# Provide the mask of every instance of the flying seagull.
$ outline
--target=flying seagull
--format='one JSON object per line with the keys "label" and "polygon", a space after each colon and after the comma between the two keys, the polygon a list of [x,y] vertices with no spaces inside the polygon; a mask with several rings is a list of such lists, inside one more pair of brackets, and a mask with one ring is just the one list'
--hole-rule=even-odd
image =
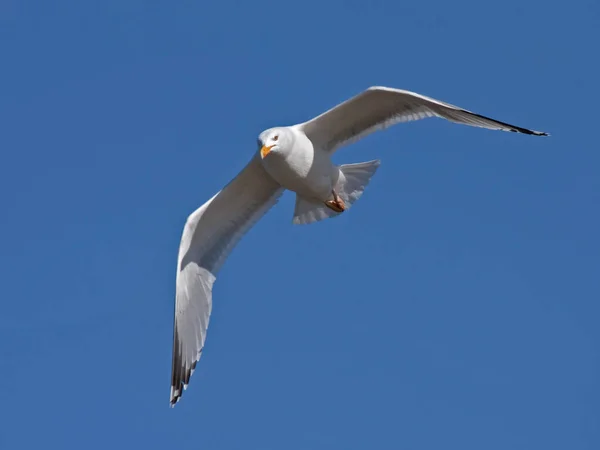
{"label": "flying seagull", "polygon": [[440,117],[460,124],[538,136],[548,136],[545,132],[534,131],[492,119],[435,99],[409,91],[383,87],[372,87],[306,122],[292,126],[269,128],[259,135],[257,149],[249,162],[232,181],[188,217],[182,235],[178,256],[170,401],[172,407],[178,402],[187,386],[204,347],[212,304],[212,288],[216,274],[233,248],[247,231],[276,203],[285,189],[296,192],[296,199],[293,224],[307,224],[342,214],[359,198],[380,164],[379,160],[337,166],[332,163],[331,156],[336,150],[373,132],[398,123],[433,117]]}

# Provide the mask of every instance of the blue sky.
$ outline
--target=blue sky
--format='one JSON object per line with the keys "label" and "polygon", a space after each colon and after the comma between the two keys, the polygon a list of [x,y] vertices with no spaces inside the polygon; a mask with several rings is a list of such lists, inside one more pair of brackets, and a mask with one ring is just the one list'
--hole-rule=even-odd
{"label": "blue sky", "polygon": [[[600,449],[600,185],[597,135],[600,23],[600,4],[594,0],[562,2],[508,0],[502,3],[471,1],[354,1],[254,2],[32,1],[0,1],[0,190],[2,194],[0,352],[0,448],[11,449],[57,448],[350,449]],[[498,119],[553,134],[545,139],[460,126],[434,119],[393,127],[336,153],[338,164],[382,158],[382,165],[362,198],[346,216],[304,227],[292,226],[293,196],[289,194],[240,242],[218,276],[206,349],[189,388],[175,410],[168,407],[176,255],[185,218],[237,174],[255,150],[255,137],[265,128],[302,122],[374,84],[417,91]]]}

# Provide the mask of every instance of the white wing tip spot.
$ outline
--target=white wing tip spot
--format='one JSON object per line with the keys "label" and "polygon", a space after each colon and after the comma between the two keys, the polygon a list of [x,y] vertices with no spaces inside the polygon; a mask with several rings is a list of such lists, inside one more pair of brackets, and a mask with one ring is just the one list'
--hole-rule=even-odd
{"label": "white wing tip spot", "polygon": [[172,409],[181,397],[181,390],[179,389],[174,389],[174,387],[171,387],[170,406]]}

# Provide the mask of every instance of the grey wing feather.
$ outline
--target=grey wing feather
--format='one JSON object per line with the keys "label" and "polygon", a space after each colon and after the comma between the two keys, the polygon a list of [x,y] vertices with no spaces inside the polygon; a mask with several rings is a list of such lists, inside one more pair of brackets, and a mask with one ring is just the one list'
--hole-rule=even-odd
{"label": "grey wing feather", "polygon": [[385,87],[372,87],[307,122],[297,125],[315,145],[324,150],[332,152],[344,145],[351,143],[375,131],[383,129],[398,123],[418,120],[430,117],[440,117],[456,123],[496,130],[509,131],[546,137],[547,133],[526,129],[483,116],[453,105],[428,97],[413,92]]}
{"label": "grey wing feather", "polygon": [[170,403],[173,407],[180,398],[189,381],[203,350],[212,306],[212,287],[217,273],[229,254],[242,237],[278,200],[284,189],[266,173],[258,159],[254,157],[238,175],[227,186],[188,217],[183,233],[179,250],[175,308]]}

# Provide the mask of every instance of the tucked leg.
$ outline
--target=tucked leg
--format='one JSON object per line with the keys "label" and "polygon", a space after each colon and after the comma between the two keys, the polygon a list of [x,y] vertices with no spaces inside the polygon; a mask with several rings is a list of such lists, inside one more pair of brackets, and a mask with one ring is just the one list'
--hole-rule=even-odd
{"label": "tucked leg", "polygon": [[335,211],[340,213],[346,210],[346,206],[344,202],[338,194],[333,190],[332,189],[333,200],[326,201],[325,204],[326,206]]}

